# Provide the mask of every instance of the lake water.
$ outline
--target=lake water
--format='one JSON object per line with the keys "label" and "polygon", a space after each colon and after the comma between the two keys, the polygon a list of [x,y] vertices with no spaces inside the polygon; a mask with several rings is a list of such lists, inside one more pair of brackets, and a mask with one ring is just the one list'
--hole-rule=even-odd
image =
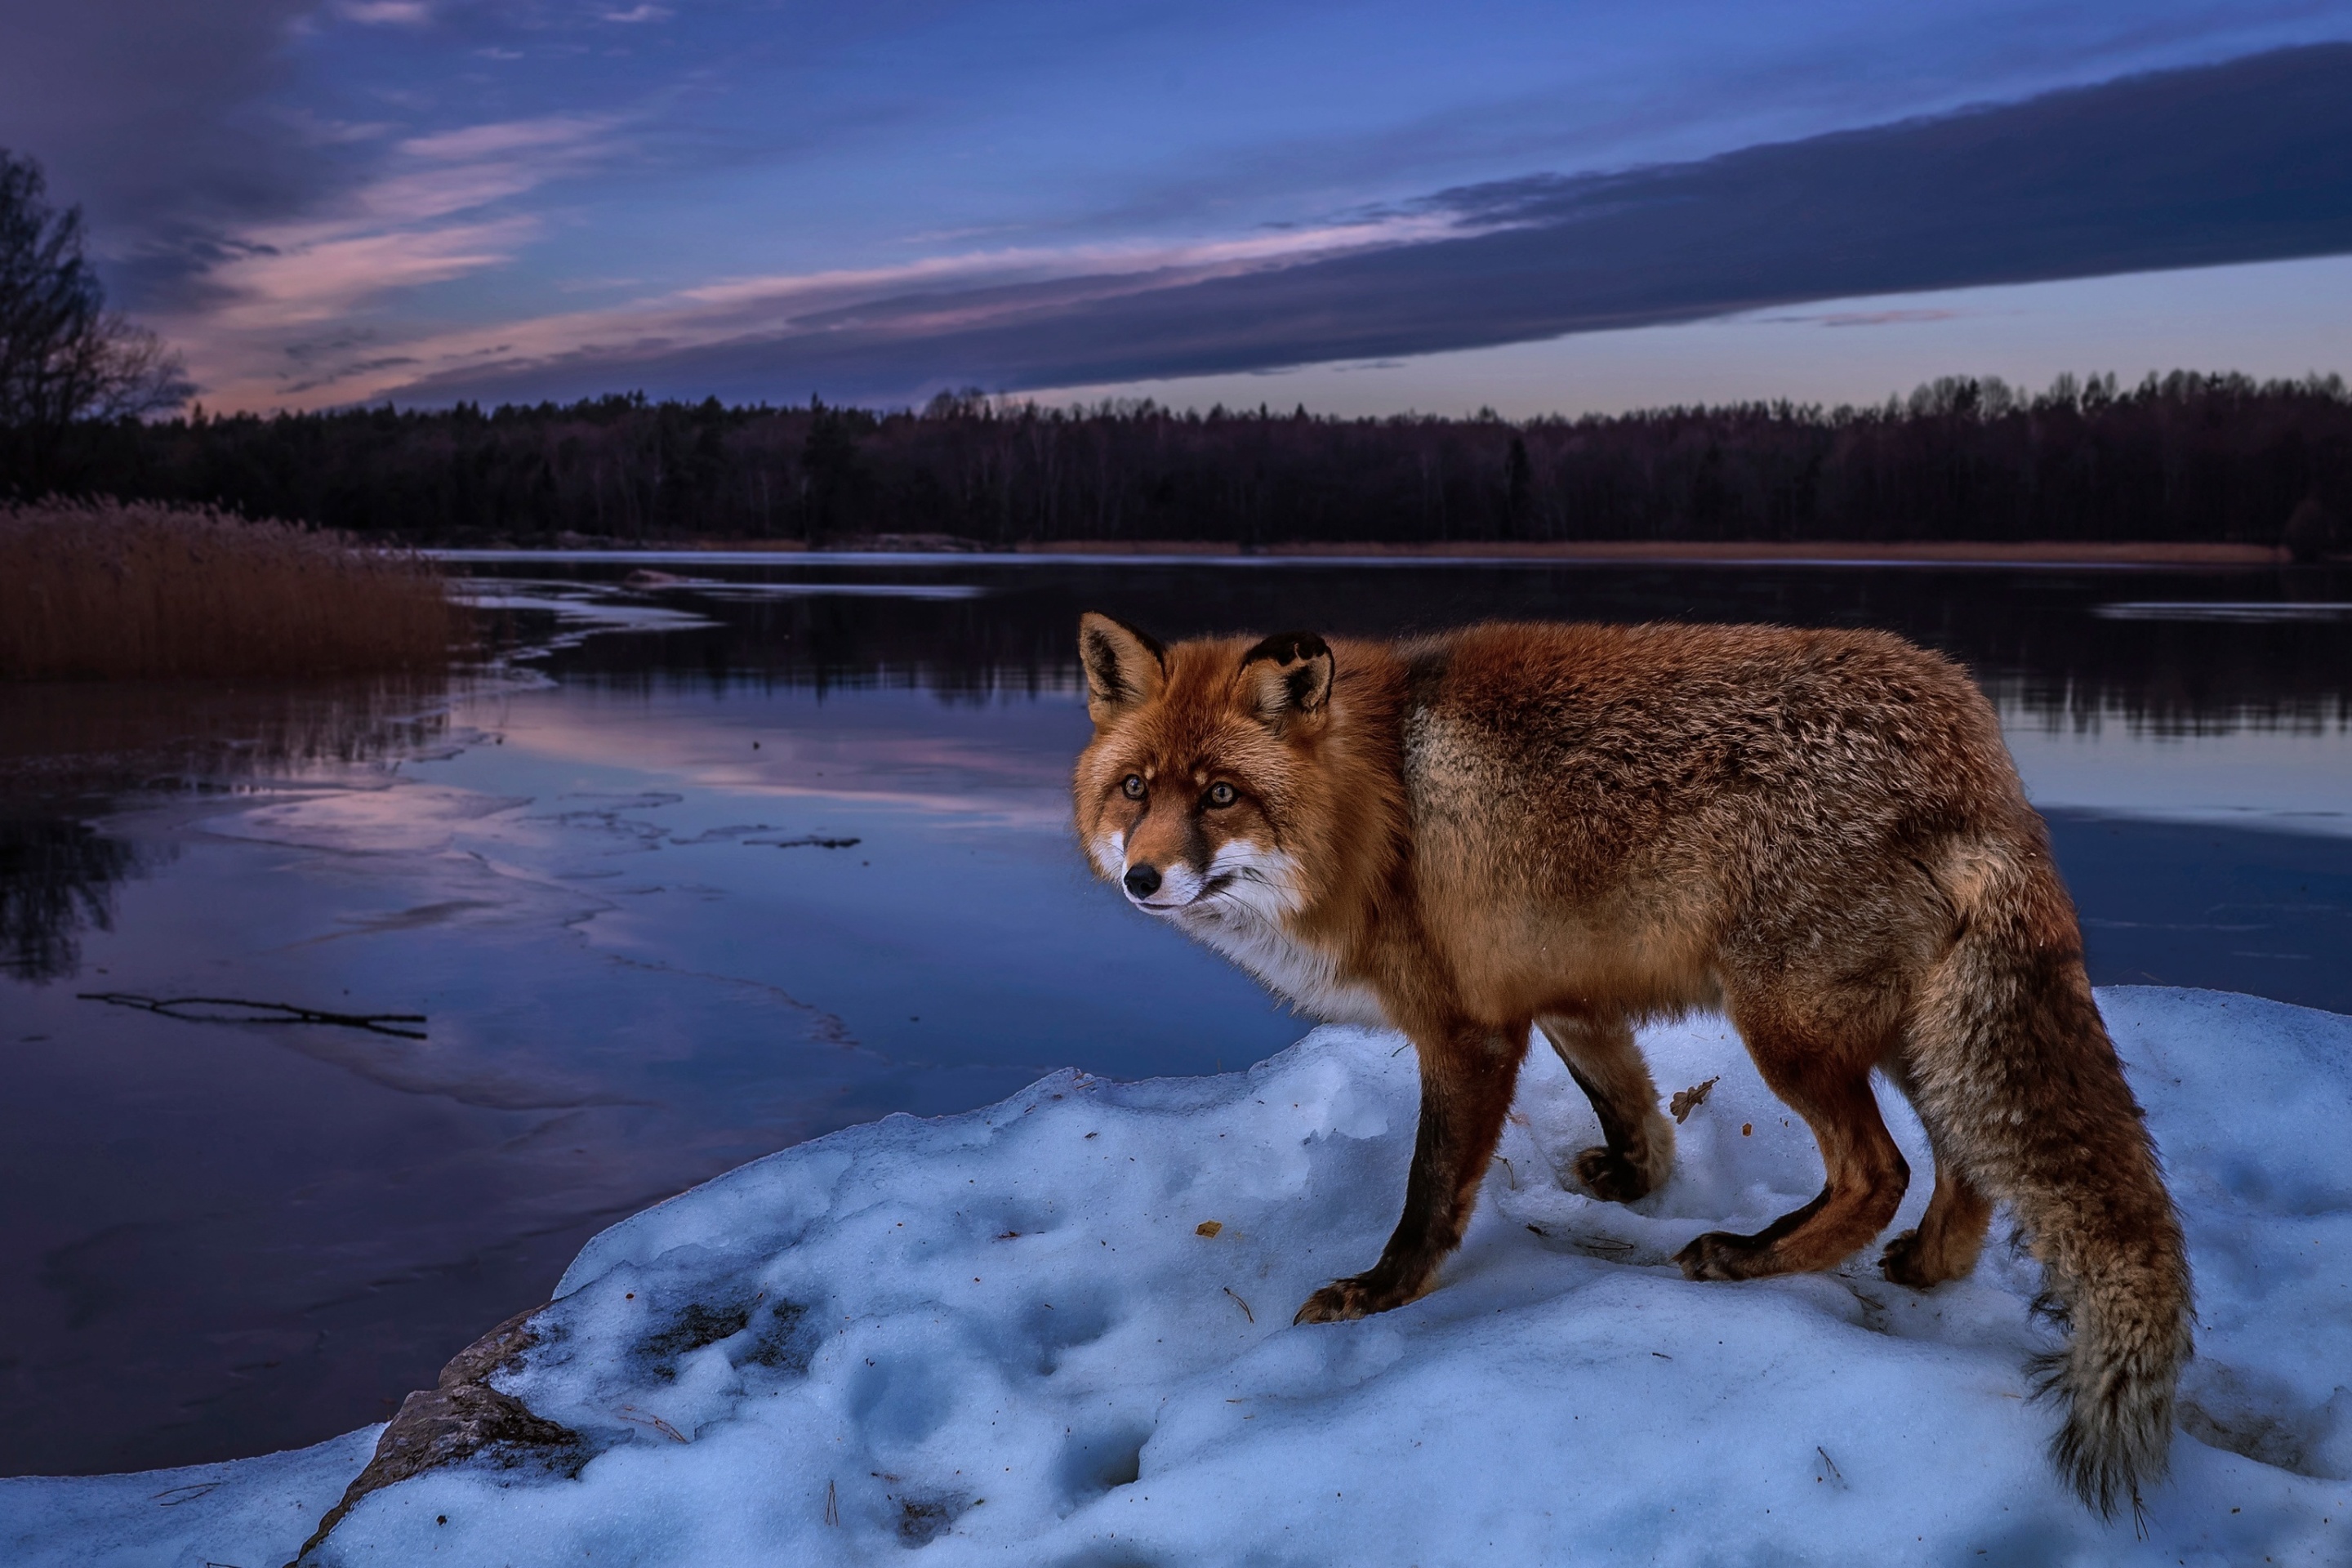
{"label": "lake water", "polygon": [[[761,1153],[877,1115],[969,1110],[1064,1065],[1121,1078],[1234,1069],[1284,1047],[1303,1029],[1228,965],[1134,912],[1087,872],[1066,826],[1066,769],[1087,731],[1072,647],[1077,612],[1102,607],[1165,636],[1252,628],[1382,635],[1495,616],[1885,626],[1962,658],[1991,691],[2084,914],[2095,980],[2217,986],[2352,1013],[2352,574],[1830,566],[1587,566],[703,555],[455,559],[521,656],[447,688],[286,685],[35,688],[0,690],[0,1473],[82,1473],[189,1463],[304,1444],[383,1417],[480,1331],[541,1300],[583,1240],[614,1219]],[[690,581],[631,589],[624,577],[649,564]]]}

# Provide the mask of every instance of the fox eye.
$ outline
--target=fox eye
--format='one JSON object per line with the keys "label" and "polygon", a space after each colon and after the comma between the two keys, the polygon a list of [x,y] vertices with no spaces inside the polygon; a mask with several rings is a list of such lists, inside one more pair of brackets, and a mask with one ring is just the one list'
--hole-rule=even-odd
{"label": "fox eye", "polygon": [[1121,787],[1124,795],[1131,800],[1142,799],[1146,792],[1146,783],[1139,774],[1129,774],[1122,782]]}
{"label": "fox eye", "polygon": [[1237,798],[1236,792],[1230,784],[1220,781],[1211,785],[1206,795],[1207,803],[1213,807],[1230,806]]}

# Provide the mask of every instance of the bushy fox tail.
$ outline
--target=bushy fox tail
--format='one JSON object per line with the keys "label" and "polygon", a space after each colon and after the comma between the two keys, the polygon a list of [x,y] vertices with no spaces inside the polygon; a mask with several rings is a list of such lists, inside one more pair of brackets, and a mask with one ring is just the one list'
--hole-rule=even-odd
{"label": "bushy fox tail", "polygon": [[2040,1361],[2043,1392],[2066,1407],[2051,1451],[2057,1468],[2088,1505],[2108,1518],[2126,1501],[2138,1513],[2141,1485],[2160,1479],[2168,1467],[2177,1378],[2191,1353],[2190,1280],[2182,1235],[2147,1131],[2090,991],[2074,911],[2052,864],[2041,822],[2028,815],[2012,833],[1957,847],[1936,872],[1955,910],[1957,938],[1927,973],[1910,1027],[1910,1066],[1920,1111],[1937,1131],[1938,1158],[1952,1158],[1980,1189],[2011,1205],[2043,1268],[2045,1301],[2073,1330],[2070,1346]]}

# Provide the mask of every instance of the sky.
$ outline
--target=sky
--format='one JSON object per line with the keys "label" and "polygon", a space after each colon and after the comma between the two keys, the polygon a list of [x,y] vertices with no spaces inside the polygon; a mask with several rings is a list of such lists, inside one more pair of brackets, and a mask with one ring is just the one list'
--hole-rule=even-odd
{"label": "sky", "polygon": [[2264,376],[2352,371],[2352,0],[2136,0],[2101,5],[1956,0],[1932,6],[1733,0],[1430,5],[1202,4],[562,0],[0,0],[0,144],[41,160],[56,201],[82,205],[112,298],[178,345],[212,409],[521,401],[625,392],[730,402],[918,404],[940,390],[1379,412],[1565,413],[1757,397],[1873,402],[1934,376],[2236,369]]}

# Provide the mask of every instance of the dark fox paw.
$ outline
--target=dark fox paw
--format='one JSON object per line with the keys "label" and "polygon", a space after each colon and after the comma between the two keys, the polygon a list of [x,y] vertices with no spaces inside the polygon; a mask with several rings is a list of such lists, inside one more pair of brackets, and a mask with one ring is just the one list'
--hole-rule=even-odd
{"label": "dark fox paw", "polygon": [[1336,1280],[1312,1294],[1293,1319],[1296,1325],[1354,1320],[1401,1306],[1417,1298],[1423,1290],[1377,1270]]}
{"label": "dark fox paw", "polygon": [[1928,1277],[1925,1267],[1924,1251],[1917,1230],[1914,1229],[1903,1233],[1888,1243],[1882,1255],[1880,1268],[1883,1277],[1891,1282],[1916,1289],[1924,1289],[1936,1282]]}
{"label": "dark fox paw", "polygon": [[1607,1202],[1630,1203],[1645,1196],[1652,1189],[1651,1180],[1642,1169],[1616,1151],[1601,1145],[1585,1149],[1576,1156],[1572,1165],[1577,1178],[1594,1195]]}
{"label": "dark fox paw", "polygon": [[1884,1250],[1880,1265],[1882,1275],[1890,1282],[1925,1290],[1966,1275],[1974,1266],[1973,1253],[1963,1263],[1930,1248],[1916,1229],[1906,1231],[1892,1240]]}
{"label": "dark fox paw", "polygon": [[1738,1280],[1761,1277],[1777,1272],[1769,1261],[1769,1245],[1759,1243],[1759,1238],[1723,1232],[1709,1232],[1697,1237],[1676,1254],[1675,1259],[1689,1280]]}

